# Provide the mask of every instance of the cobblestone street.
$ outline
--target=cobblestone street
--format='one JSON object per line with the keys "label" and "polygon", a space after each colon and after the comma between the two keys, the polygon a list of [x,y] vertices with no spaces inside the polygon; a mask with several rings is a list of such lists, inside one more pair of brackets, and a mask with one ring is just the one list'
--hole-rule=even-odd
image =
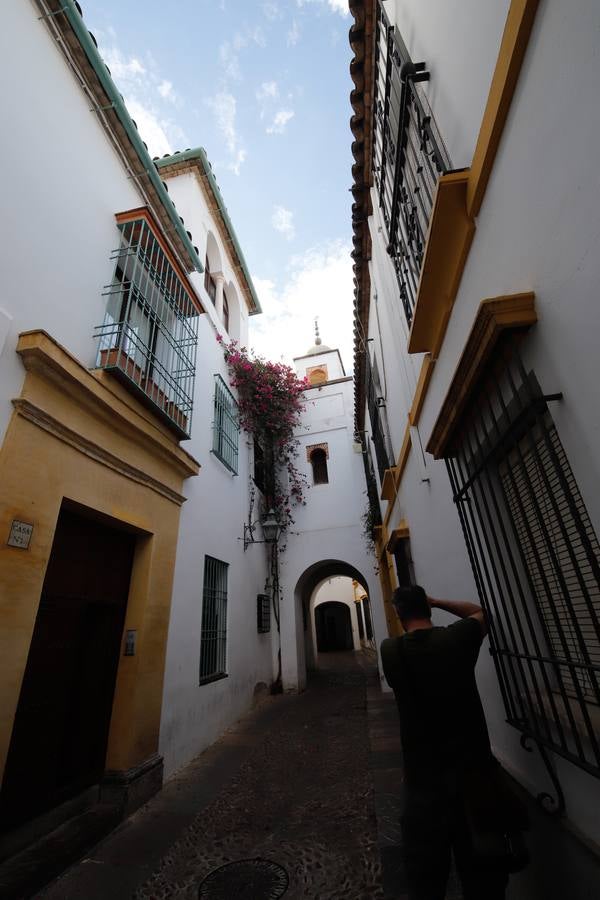
{"label": "cobblestone street", "polygon": [[[398,764],[395,722],[382,711],[391,705],[381,699],[374,664],[361,653],[326,654],[326,668],[315,674],[304,694],[270,698],[169,783],[162,793],[123,824],[80,863],[38,895],[49,900],[72,898],[188,898],[228,896],[256,900],[269,897],[368,900],[401,896],[391,884],[385,892],[382,858],[390,856],[392,881],[398,881],[397,812],[390,781]],[[243,892],[235,881],[213,891],[205,881],[211,872],[230,862],[259,858],[275,865],[275,876],[259,863],[259,877],[273,878],[273,893]],[[368,695],[373,702],[371,744],[367,711]],[[380,784],[378,834],[374,781]],[[290,883],[282,895],[275,886],[278,876],[282,885],[288,877]]]}

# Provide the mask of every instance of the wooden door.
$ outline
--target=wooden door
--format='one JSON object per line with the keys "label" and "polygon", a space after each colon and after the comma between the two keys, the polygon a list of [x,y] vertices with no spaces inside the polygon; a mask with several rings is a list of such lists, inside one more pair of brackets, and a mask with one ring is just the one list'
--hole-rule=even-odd
{"label": "wooden door", "polygon": [[60,514],[44,583],[19,700],[0,798],[0,821],[3,827],[13,827],[62,802],[99,780],[103,772],[135,541],[135,536],[64,508]]}

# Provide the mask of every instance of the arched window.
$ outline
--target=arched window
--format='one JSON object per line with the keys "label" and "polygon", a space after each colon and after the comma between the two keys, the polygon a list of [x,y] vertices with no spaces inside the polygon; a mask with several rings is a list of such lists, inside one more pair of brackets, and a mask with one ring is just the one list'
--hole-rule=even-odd
{"label": "arched window", "polygon": [[223,297],[223,324],[225,329],[229,334],[229,323],[230,317],[228,300],[226,295],[224,292]]}
{"label": "arched window", "polygon": [[204,287],[214,305],[216,298],[216,284],[211,275],[209,259],[207,254],[205,259],[204,282]]}
{"label": "arched window", "polygon": [[325,449],[317,447],[310,453],[310,462],[312,467],[313,479],[313,484],[324,484],[328,483],[327,455]]}

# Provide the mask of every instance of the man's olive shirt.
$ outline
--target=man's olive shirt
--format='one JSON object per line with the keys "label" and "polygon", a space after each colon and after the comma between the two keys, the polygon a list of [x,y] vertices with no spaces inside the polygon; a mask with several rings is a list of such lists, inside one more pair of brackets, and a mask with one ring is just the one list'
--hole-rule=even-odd
{"label": "man's olive shirt", "polygon": [[404,763],[407,782],[416,782],[436,775],[458,774],[490,759],[491,753],[487,726],[475,679],[474,670],[483,637],[481,624],[475,618],[464,618],[449,626],[415,630],[400,637],[387,639],[382,643],[381,652],[384,674],[394,691],[399,711]]}

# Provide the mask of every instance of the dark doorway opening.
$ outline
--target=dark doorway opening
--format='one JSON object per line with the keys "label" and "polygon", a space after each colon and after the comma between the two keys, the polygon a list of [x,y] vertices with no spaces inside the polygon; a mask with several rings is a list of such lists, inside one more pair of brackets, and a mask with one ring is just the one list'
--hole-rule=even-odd
{"label": "dark doorway opening", "polygon": [[352,628],[350,611],[347,605],[339,602],[331,601],[317,606],[315,610],[315,620],[318,652],[353,650]]}
{"label": "dark doorway opening", "polygon": [[100,779],[104,771],[106,750],[136,536],[64,507],[59,515],[18,703],[0,798],[0,823],[3,828],[12,828],[71,798]]}

